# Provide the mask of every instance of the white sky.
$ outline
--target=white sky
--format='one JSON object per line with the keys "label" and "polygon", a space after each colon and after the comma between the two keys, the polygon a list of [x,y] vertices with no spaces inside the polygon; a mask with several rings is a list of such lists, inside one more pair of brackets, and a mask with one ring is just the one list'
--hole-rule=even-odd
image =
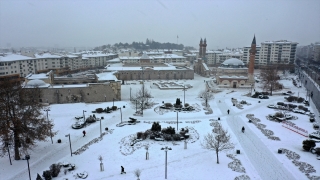
{"label": "white sky", "polygon": [[301,45],[306,45],[320,40],[320,0],[284,0],[258,1],[240,0],[234,1],[230,0],[222,1],[184,1],[180,0],[170,1],[141,1],[109,0],[105,1],[95,0],[91,1],[59,0],[55,1],[43,0],[30,0],[26,1],[18,0],[0,0],[0,47],[42,46],[61,47],[94,47],[100,45],[138,41],[143,42],[148,38],[160,42],[167,42],[176,43],[179,35],[178,42],[188,46],[198,47],[200,38],[207,38],[208,49],[231,47],[242,47],[250,44],[255,33],[258,43],[269,40],[279,40],[283,39],[297,42]]}

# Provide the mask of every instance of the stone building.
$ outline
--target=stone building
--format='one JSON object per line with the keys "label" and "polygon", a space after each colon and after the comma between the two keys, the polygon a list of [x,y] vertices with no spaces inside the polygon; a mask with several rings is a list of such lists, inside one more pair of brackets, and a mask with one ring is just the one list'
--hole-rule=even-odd
{"label": "stone building", "polygon": [[90,75],[86,77],[80,78],[55,78],[52,72],[47,76],[48,80],[45,81],[43,80],[29,77],[31,79],[26,81],[25,88],[32,88],[39,87],[42,95],[38,98],[40,102],[54,104],[83,102],[87,103],[98,102],[109,102],[115,100],[121,100],[121,85],[120,81],[112,80],[99,80],[95,74]]}

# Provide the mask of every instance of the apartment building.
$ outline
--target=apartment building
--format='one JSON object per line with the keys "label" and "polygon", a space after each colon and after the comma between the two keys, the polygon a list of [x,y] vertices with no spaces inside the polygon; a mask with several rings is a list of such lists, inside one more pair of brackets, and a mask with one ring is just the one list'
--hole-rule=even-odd
{"label": "apartment building", "polygon": [[21,78],[26,76],[31,73],[37,73],[38,71],[66,68],[73,70],[82,68],[103,67],[107,65],[109,60],[116,59],[118,55],[109,53],[105,53],[94,51],[86,52],[71,54],[63,54],[41,53],[23,53],[19,54],[9,53],[4,53],[0,54],[0,76],[10,75],[15,74],[19,74]]}
{"label": "apartment building", "polygon": [[270,41],[262,42],[259,54],[259,65],[278,64],[293,64],[295,60],[295,56],[298,43],[285,40],[280,40],[278,41]]}

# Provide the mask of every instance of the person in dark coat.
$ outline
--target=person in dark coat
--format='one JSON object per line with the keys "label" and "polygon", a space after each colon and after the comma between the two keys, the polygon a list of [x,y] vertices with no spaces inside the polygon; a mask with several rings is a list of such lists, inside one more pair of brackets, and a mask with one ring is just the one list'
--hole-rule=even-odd
{"label": "person in dark coat", "polygon": [[83,132],[83,138],[86,134],[86,131],[84,129]]}
{"label": "person in dark coat", "polygon": [[121,166],[121,174],[126,174],[126,171],[125,173],[124,168],[125,167]]}
{"label": "person in dark coat", "polygon": [[229,108],[227,111],[228,115],[230,112]]}
{"label": "person in dark coat", "polygon": [[243,134],[245,130],[244,126],[243,125],[242,130]]}

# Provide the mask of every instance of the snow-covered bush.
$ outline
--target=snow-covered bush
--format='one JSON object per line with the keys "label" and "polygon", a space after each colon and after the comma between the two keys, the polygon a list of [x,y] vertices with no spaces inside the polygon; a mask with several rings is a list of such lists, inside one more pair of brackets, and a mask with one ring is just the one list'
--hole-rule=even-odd
{"label": "snow-covered bush", "polygon": [[43,175],[41,176],[43,176],[45,180],[51,180],[52,179],[50,170],[45,170],[47,171],[43,171]]}
{"label": "snow-covered bush", "polygon": [[57,164],[52,164],[50,167],[50,172],[52,177],[57,177],[60,172],[61,166]]}

